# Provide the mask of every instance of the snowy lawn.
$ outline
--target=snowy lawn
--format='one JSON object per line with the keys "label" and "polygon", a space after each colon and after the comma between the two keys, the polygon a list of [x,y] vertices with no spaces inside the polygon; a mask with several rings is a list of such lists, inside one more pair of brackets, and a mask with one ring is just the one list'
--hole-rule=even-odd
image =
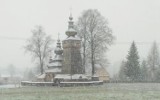
{"label": "snowy lawn", "polygon": [[80,87],[37,87],[29,87],[15,88],[7,89],[1,88],[0,91],[0,100],[160,100],[160,84],[158,83],[116,83],[108,83],[101,86]]}

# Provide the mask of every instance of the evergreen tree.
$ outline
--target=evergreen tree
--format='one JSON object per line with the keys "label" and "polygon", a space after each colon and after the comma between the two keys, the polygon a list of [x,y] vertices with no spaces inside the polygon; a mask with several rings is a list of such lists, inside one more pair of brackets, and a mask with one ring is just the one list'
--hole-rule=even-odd
{"label": "evergreen tree", "polygon": [[156,82],[160,82],[160,66],[156,71],[156,75],[155,76]]}
{"label": "evergreen tree", "polygon": [[156,80],[156,76],[158,76],[156,74],[160,64],[159,61],[160,60],[159,56],[159,52],[158,47],[156,42],[154,42],[152,46],[151,50],[148,56],[148,61],[147,62],[149,69],[149,80],[153,82],[157,81]]}
{"label": "evergreen tree", "polygon": [[144,60],[143,59],[141,66],[141,81],[146,82],[148,79],[148,75],[147,62]]}
{"label": "evergreen tree", "polygon": [[126,69],[125,73],[129,80],[133,82],[139,81],[140,79],[140,69],[139,58],[137,48],[134,42],[133,42],[130,48],[130,50],[127,57],[126,68]]}
{"label": "evergreen tree", "polygon": [[127,62],[123,61],[122,60],[119,72],[119,79],[121,82],[125,82],[126,80],[125,69],[126,71],[126,63]]}

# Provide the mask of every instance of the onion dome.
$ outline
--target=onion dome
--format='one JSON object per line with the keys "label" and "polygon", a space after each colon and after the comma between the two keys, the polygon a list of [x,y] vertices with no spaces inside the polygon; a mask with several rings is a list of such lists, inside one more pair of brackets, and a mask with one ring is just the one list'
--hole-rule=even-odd
{"label": "onion dome", "polygon": [[[58,68],[61,68],[62,67],[63,55],[62,56],[63,52],[63,49],[61,47],[61,43],[59,38],[58,36],[57,45],[54,51],[55,55],[55,57],[48,62],[50,63],[46,66],[48,66],[48,70],[45,72],[52,72],[50,71],[55,72],[56,70],[58,73],[61,69]],[[57,69],[59,69],[58,72]]]}
{"label": "onion dome", "polygon": [[61,47],[61,44],[59,38],[57,41],[57,46],[54,52],[55,52],[56,55],[62,55],[63,51]]}
{"label": "onion dome", "polygon": [[75,29],[74,28],[74,24],[73,20],[72,22],[73,18],[70,14],[69,20],[68,24],[69,22],[68,29],[66,32],[66,34],[69,38],[70,36],[75,37],[75,36],[77,33]]}

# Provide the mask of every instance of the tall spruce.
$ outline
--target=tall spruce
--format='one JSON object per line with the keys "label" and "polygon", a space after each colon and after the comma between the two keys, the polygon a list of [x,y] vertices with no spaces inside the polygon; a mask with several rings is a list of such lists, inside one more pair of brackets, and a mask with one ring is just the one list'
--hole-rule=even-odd
{"label": "tall spruce", "polygon": [[126,80],[125,69],[126,71],[126,62],[124,61],[122,61],[120,67],[119,74],[119,78],[120,82],[125,82]]}
{"label": "tall spruce", "polygon": [[158,69],[160,64],[159,61],[160,60],[159,56],[159,52],[158,47],[156,42],[154,42],[150,51],[149,56],[148,54],[148,59],[147,60],[149,61],[147,61],[149,69],[149,77],[150,75],[149,79],[150,81],[155,82],[156,80],[156,73]]}
{"label": "tall spruce", "polygon": [[148,81],[148,73],[147,64],[146,60],[143,60],[141,66],[141,81],[146,82]]}
{"label": "tall spruce", "polygon": [[135,43],[134,41],[131,45],[130,50],[127,57],[126,68],[125,73],[129,80],[129,81],[134,82],[136,82],[140,80],[140,69],[139,58],[137,48],[135,44]]}
{"label": "tall spruce", "polygon": [[160,82],[160,65],[156,71],[155,79],[156,81],[154,82]]}

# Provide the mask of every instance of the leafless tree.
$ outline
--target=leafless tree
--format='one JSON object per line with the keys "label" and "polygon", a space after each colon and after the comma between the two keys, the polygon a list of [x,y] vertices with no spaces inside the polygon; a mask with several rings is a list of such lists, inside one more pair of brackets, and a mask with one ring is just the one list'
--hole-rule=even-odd
{"label": "leafless tree", "polygon": [[32,31],[33,34],[32,37],[30,37],[27,41],[27,43],[25,47],[25,50],[31,54],[34,59],[38,59],[38,64],[39,62],[41,74],[43,74],[44,70],[45,61],[46,59],[49,55],[52,50],[51,48],[51,44],[53,41],[51,37],[46,35],[46,34],[43,29],[42,26],[35,26],[37,27],[33,30]]}
{"label": "leafless tree", "polygon": [[79,18],[76,27],[78,31],[78,35],[80,36],[82,40],[83,52],[83,65],[84,67],[89,56],[92,68],[92,75],[94,75],[95,71],[94,67],[97,59],[101,59],[102,56],[106,51],[109,45],[111,45],[114,39],[112,32],[108,25],[107,20],[97,11],[99,10],[92,9],[88,9],[90,10],[85,10]]}

